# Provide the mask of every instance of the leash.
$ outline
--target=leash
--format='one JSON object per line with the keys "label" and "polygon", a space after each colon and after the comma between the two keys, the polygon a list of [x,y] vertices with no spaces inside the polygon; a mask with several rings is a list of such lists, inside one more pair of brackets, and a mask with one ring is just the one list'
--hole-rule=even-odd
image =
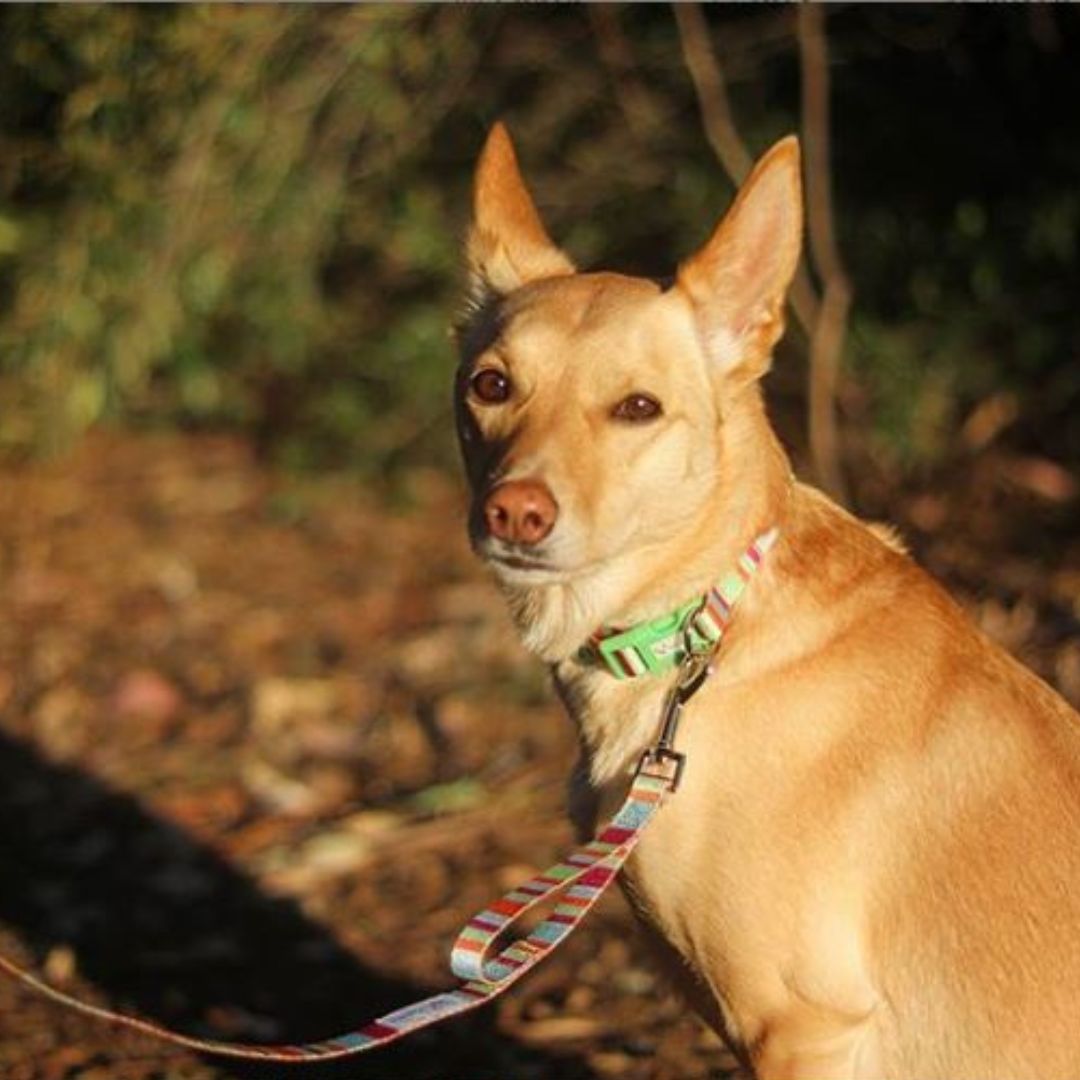
{"label": "leash", "polygon": [[[637,764],[627,798],[612,820],[591,840],[554,865],[510,891],[469,920],[452,946],[450,966],[460,985],[385,1014],[348,1033],[313,1043],[272,1045],[243,1044],[189,1036],[144,1019],[87,1003],[53,987],[0,954],[0,969],[46,998],[83,1014],[193,1050],[234,1058],[288,1062],[329,1060],[354,1055],[385,1046],[413,1032],[474,1009],[506,991],[578,927],[617,875],[667,796],[678,787],[685,759],[673,746],[678,720],[686,703],[706,680],[716,647],[706,653],[689,653],[663,711],[659,735]],[[491,955],[495,944],[528,910],[561,893],[552,913],[527,935]]]}
{"label": "leash", "polygon": [[[657,737],[638,761],[625,802],[599,834],[557,863],[507,893],[469,920],[460,932],[451,950],[450,968],[460,982],[454,989],[424,998],[372,1020],[350,1032],[312,1043],[269,1045],[236,1043],[185,1035],[148,1020],[86,1003],[52,986],[0,954],[0,969],[42,996],[85,1015],[193,1050],[231,1058],[287,1062],[336,1060],[383,1047],[414,1032],[482,1006],[511,987],[577,928],[614,880],[667,797],[679,788],[686,756],[674,749],[679,720],[687,703],[707,680],[736,602],[776,538],[775,529],[756,539],[740,560],[735,572],[692,604],[679,608],[677,625],[649,624],[649,662],[636,671],[625,661],[632,648],[643,656],[645,637],[620,634],[606,658],[619,678],[677,666],[678,676],[665,701]],[[551,914],[529,933],[492,954],[497,941],[523,916],[542,902],[558,897]]]}

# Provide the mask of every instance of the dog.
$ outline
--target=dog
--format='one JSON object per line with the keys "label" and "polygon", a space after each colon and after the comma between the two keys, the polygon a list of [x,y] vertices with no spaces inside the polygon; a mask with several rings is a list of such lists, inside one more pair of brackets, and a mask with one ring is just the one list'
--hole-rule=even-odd
{"label": "dog", "polygon": [[886,531],[859,521],[812,487],[799,483],[767,418],[760,383],[783,330],[784,298],[800,257],[802,217],[799,145],[789,136],[762,156],[711,237],[666,283],[612,273],[580,273],[548,236],[523,179],[506,129],[496,125],[477,164],[468,251],[469,309],[459,331],[461,362],[456,381],[456,423],[472,497],[469,526],[473,547],[493,571],[527,649],[547,663],[580,736],[581,759],[571,784],[571,811],[585,832],[622,797],[678,672],[617,673],[597,661],[598,630],[644,626],[706,594],[760,536],[776,537],[736,606],[709,678],[688,707],[677,739],[686,773],[620,876],[625,894],[683,991],[751,1075],[760,1078],[971,1080],[1080,1077],[1080,717],[1055,692],[988,640]]}

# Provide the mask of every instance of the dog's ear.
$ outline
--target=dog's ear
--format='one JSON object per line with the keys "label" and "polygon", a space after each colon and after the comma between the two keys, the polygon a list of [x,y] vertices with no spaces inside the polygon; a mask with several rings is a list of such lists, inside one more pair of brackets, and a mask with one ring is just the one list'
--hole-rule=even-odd
{"label": "dog's ear", "polygon": [[769,367],[771,350],[783,332],[784,297],[799,260],[803,218],[798,139],[791,135],[774,145],[757,163],[730,208],[704,247],[679,267],[677,283],[692,302],[705,350],[723,372],[747,379],[758,379]]}
{"label": "dog's ear", "polygon": [[545,229],[520,172],[513,146],[505,126],[500,121],[491,129],[477,166],[474,185],[474,215],[468,238],[467,255],[470,277],[470,303],[480,308],[494,296],[503,295],[528,282],[548,277],[571,274],[576,270],[569,258],[552,242]]}

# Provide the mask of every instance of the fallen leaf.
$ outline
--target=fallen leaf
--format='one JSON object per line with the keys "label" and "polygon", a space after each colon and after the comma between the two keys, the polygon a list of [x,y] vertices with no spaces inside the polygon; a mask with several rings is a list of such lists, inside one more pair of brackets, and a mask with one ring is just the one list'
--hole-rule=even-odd
{"label": "fallen leaf", "polygon": [[75,977],[77,970],[77,962],[75,952],[69,946],[61,945],[50,949],[43,962],[42,969],[48,981],[55,986],[62,987],[69,985]]}
{"label": "fallen leaf", "polygon": [[562,1042],[596,1038],[609,1032],[609,1024],[597,1018],[578,1016],[556,1016],[523,1022],[515,1028],[513,1034],[528,1045],[541,1045],[556,1042]]}
{"label": "fallen leaf", "polygon": [[183,699],[179,691],[168,679],[152,669],[139,669],[124,675],[113,696],[113,707],[120,716],[142,719],[161,724],[174,720],[181,707]]}

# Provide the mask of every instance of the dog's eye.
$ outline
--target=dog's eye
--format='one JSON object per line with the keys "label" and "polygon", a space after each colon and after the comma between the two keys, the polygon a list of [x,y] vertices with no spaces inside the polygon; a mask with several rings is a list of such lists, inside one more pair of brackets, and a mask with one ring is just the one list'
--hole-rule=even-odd
{"label": "dog's eye", "polygon": [[650,395],[640,392],[629,395],[617,404],[612,411],[612,417],[619,420],[636,423],[652,420],[659,416],[662,410],[660,402]]}
{"label": "dog's eye", "polygon": [[500,404],[506,402],[510,396],[511,390],[511,382],[505,374],[493,368],[485,368],[475,373],[470,380],[470,387],[473,394],[479,401],[485,404]]}

